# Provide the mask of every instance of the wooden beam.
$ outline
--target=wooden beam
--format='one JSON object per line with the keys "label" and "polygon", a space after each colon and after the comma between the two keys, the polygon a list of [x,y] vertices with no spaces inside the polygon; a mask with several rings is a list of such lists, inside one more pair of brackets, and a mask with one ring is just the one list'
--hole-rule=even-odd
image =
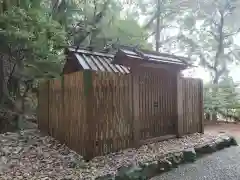
{"label": "wooden beam", "polygon": [[203,97],[203,81],[201,80],[199,80],[199,94],[200,98],[198,99],[200,99],[199,110],[200,126],[200,133],[204,133],[204,105],[203,100],[204,102]]}
{"label": "wooden beam", "polygon": [[83,80],[84,92],[86,107],[85,109],[86,113],[86,117],[88,136],[88,141],[86,141],[87,150],[86,155],[86,157],[88,160],[95,156],[95,141],[94,143],[95,135],[95,126],[93,116],[93,108],[92,103],[94,103],[92,97],[93,99],[93,72],[89,71],[84,71],[83,74]]}
{"label": "wooden beam", "polygon": [[183,82],[182,78],[179,73],[177,77],[177,114],[178,114],[177,118],[176,129],[176,133],[177,137],[181,137],[182,136],[184,132],[183,131],[183,123],[184,119],[183,104],[184,99],[183,96]]}
{"label": "wooden beam", "polygon": [[151,68],[155,69],[159,69],[159,70],[163,69],[173,73],[176,72],[180,72],[181,68],[180,68],[175,65],[171,65],[162,63],[163,64],[155,63],[148,62],[146,63],[141,63],[139,66]]}
{"label": "wooden beam", "polygon": [[140,124],[139,113],[140,115],[139,108],[139,83],[139,75],[136,70],[135,73],[133,68],[132,79],[133,79],[132,81],[133,85],[132,90],[132,95],[133,115],[133,128],[135,147],[137,147],[139,146],[140,136]]}
{"label": "wooden beam", "polygon": [[48,79],[46,82],[42,82],[40,85],[38,93],[38,99],[37,116],[37,120],[38,128],[43,132],[47,134],[49,134],[50,130],[49,129],[49,120],[50,122],[49,115],[49,92],[50,84]]}

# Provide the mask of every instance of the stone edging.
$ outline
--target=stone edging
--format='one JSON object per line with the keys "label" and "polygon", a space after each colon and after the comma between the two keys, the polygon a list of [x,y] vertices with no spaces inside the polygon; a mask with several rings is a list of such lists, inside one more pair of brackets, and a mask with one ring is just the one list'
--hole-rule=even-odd
{"label": "stone edging", "polygon": [[111,175],[111,174],[104,176],[96,178],[96,180],[146,180],[151,178],[164,172],[166,172],[176,167],[180,164],[186,163],[193,162],[198,158],[196,157],[201,157],[202,155],[212,153],[225,148],[227,147],[234,146],[238,145],[235,139],[235,138],[229,136],[225,136],[219,138],[213,142],[208,144],[203,145],[194,147],[194,148],[185,149],[180,152],[170,153],[168,154],[162,159],[154,161],[136,164],[133,164],[129,166],[119,168],[118,171],[117,175]]}

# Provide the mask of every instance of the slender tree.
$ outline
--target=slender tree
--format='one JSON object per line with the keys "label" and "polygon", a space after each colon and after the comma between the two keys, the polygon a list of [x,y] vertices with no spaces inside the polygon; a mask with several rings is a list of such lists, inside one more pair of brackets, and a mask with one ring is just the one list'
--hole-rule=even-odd
{"label": "slender tree", "polygon": [[[226,0],[224,1],[215,1],[207,2],[210,4],[203,4],[205,3],[199,5],[199,10],[195,12],[185,14],[184,24],[180,27],[182,27],[180,38],[180,47],[181,51],[186,53],[192,60],[196,62],[207,70],[210,74],[212,78],[210,83],[214,85],[211,90],[212,94],[215,98],[218,96],[218,85],[221,79],[229,75],[229,65],[233,63],[238,62],[239,58],[239,52],[240,48],[234,43],[234,38],[239,32],[239,25],[231,23],[231,19],[233,19],[237,13],[239,6],[235,1]],[[216,113],[218,108],[219,107],[215,106],[212,113],[213,120],[217,119]]]}
{"label": "slender tree", "polygon": [[4,78],[3,65],[3,61],[0,57],[0,106],[2,104],[3,98],[3,90],[4,86],[3,88],[4,84]]}
{"label": "slender tree", "polygon": [[190,9],[192,8],[194,3],[189,3],[192,1],[178,0],[157,0],[153,1],[147,0],[142,0],[137,3],[138,6],[141,10],[140,16],[142,16],[144,20],[143,24],[145,25],[143,27],[149,32],[149,38],[153,40],[154,47],[156,51],[162,50],[162,49],[167,47],[166,45],[170,44],[170,43],[176,39],[177,33],[175,33],[179,30],[178,19],[180,17],[182,17],[182,15],[185,11]]}

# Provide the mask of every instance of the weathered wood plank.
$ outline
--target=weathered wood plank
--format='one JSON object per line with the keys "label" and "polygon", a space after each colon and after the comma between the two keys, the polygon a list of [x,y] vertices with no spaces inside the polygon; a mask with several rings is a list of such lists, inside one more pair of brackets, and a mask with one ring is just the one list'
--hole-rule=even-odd
{"label": "weathered wood plank", "polygon": [[184,134],[184,129],[183,125],[184,117],[184,109],[183,104],[184,106],[184,100],[183,85],[183,81],[181,77],[180,78],[180,74],[177,78],[177,108],[178,114],[177,121],[176,125],[177,123],[177,136],[180,137]]}

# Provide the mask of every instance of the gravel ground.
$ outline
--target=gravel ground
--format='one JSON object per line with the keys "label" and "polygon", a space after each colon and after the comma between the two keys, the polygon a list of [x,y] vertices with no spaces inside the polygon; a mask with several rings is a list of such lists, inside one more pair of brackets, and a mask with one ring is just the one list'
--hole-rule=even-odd
{"label": "gravel ground", "polygon": [[[153,180],[240,180],[240,146],[236,146],[238,147],[233,147],[225,149],[202,158],[197,160],[195,163],[191,164],[180,165],[177,169],[170,171],[152,179]],[[239,144],[240,142],[240,124],[218,124],[216,125],[212,125],[205,127],[205,132],[213,134],[219,134],[220,132],[224,132],[230,135],[235,136]]]}
{"label": "gravel ground", "polygon": [[163,158],[168,152],[178,152],[186,148],[207,144],[218,139],[219,136],[207,134],[202,135],[200,134],[194,134],[177,139],[173,139],[153,144],[143,146],[138,149],[127,149],[116,153],[108,154],[110,155],[96,157],[89,162],[85,162],[81,156],[76,153],[52,138],[48,136],[45,136],[36,130],[27,130],[17,133],[8,133],[0,135],[0,180],[25,179],[29,179],[33,180],[42,179],[47,180],[52,179],[61,180],[72,179],[70,180],[81,179],[90,180],[102,175],[111,174],[115,174],[118,168],[130,164],[157,160]]}
{"label": "gravel ground", "polygon": [[159,176],[151,179],[152,180],[239,180],[240,178],[240,147],[236,146],[238,147],[234,147],[228,148],[223,150],[212,154],[197,160],[195,163],[182,165],[175,169]]}

